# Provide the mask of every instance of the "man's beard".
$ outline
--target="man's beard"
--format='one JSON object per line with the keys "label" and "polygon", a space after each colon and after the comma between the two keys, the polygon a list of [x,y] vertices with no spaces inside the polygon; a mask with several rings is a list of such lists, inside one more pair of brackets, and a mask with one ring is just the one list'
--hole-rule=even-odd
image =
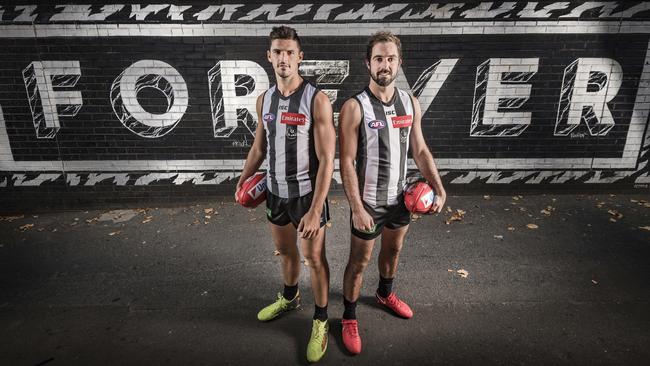
{"label": "man's beard", "polygon": [[282,78],[286,78],[290,76],[291,76],[291,69],[287,64],[286,66],[284,70],[283,71],[280,65],[278,65],[278,70],[277,74]]}
{"label": "man's beard", "polygon": [[372,74],[371,73],[371,78],[380,86],[385,87],[389,85],[395,80],[396,76],[397,75],[393,76],[389,71],[388,73],[381,73],[376,76]]}

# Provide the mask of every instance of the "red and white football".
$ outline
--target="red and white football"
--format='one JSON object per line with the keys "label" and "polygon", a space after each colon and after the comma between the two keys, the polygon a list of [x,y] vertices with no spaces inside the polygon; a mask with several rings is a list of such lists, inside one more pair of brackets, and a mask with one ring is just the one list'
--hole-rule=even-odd
{"label": "red and white football", "polygon": [[428,213],[432,206],[435,200],[435,194],[431,186],[425,182],[418,181],[407,186],[404,192],[404,202],[406,207],[411,213],[422,214]]}
{"label": "red and white football", "polygon": [[267,188],[266,179],[266,173],[259,172],[251,176],[244,181],[238,193],[237,202],[243,206],[249,208],[253,208],[265,201]]}

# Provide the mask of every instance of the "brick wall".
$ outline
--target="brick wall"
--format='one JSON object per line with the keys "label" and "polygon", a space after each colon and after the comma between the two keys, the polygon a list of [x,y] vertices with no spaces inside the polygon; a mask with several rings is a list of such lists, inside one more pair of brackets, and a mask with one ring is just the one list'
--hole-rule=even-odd
{"label": "brick wall", "polygon": [[[185,200],[189,197],[230,195],[250,145],[257,118],[252,112],[256,95],[274,83],[273,71],[266,60],[267,36],[273,24],[291,24],[301,35],[305,57],[300,72],[328,94],[336,112],[345,99],[368,84],[368,75],[362,62],[367,36],[380,28],[398,33],[403,41],[404,61],[398,84],[418,97],[423,109],[423,132],[450,192],[471,191],[537,189],[573,190],[647,188],[650,181],[647,159],[650,141],[646,133],[650,103],[650,3],[629,1],[593,2],[459,2],[421,3],[311,3],[177,2],[170,4],[126,5],[89,1],[59,5],[7,4],[0,6],[0,195],[3,208],[47,204],[58,206],[82,202],[107,203],[141,199]],[[340,190],[340,177],[336,172],[333,190]]]}

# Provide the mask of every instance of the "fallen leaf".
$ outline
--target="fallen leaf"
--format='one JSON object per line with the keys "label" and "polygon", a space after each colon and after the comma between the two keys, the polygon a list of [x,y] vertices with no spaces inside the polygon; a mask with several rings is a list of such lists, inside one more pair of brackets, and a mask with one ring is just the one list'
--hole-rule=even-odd
{"label": "fallen leaf", "polygon": [[497,239],[503,240],[503,235],[494,235],[494,238]]}
{"label": "fallen leaf", "polygon": [[469,274],[468,271],[464,270],[465,269],[461,269],[456,271],[458,273],[459,273],[462,278],[467,278]]}
{"label": "fallen leaf", "polygon": [[630,199],[630,202],[636,203],[640,201],[637,200],[635,199]]}
{"label": "fallen leaf", "polygon": [[609,218],[609,221],[612,222],[617,222],[617,220],[613,218]]}
{"label": "fallen leaf", "polygon": [[338,203],[337,200],[331,200],[330,202],[333,204],[337,204]]}
{"label": "fallen leaf", "polygon": [[616,210],[611,209],[607,211],[609,214],[616,217],[616,219],[620,219],[623,218],[623,214],[622,214]]}
{"label": "fallen leaf", "polygon": [[112,236],[119,234],[121,231],[113,231],[115,232],[111,232],[107,235]]}
{"label": "fallen leaf", "polygon": [[465,213],[466,213],[464,210],[458,209],[453,213],[451,217],[446,220],[445,222],[448,226],[452,221],[462,221]]}
{"label": "fallen leaf", "polygon": [[447,206],[447,209],[446,209],[448,213],[449,213],[453,212],[452,208],[449,206]]}
{"label": "fallen leaf", "polygon": [[209,215],[205,215],[205,219],[209,219],[212,217]]}
{"label": "fallen leaf", "polygon": [[520,198],[517,196],[513,196],[512,199],[516,201],[518,201]]}
{"label": "fallen leaf", "polygon": [[537,229],[538,227],[538,225],[530,223],[526,225],[527,228],[532,229]]}
{"label": "fallen leaf", "polygon": [[515,227],[511,226],[509,226],[508,225],[507,230],[511,231],[515,231]]}
{"label": "fallen leaf", "polygon": [[278,256],[280,255],[280,251],[278,250],[274,250],[273,254],[274,256]]}
{"label": "fallen leaf", "polygon": [[326,225],[329,229],[330,228],[332,227],[332,223],[331,222],[327,222]]}
{"label": "fallen leaf", "polygon": [[650,226],[639,226],[638,228],[643,230],[650,231]]}
{"label": "fallen leaf", "polygon": [[30,229],[35,226],[33,225],[35,224],[26,224],[19,227],[19,229],[23,231],[25,231]]}
{"label": "fallen leaf", "polygon": [[41,228],[37,229],[37,231],[41,232],[45,230],[44,228]]}
{"label": "fallen leaf", "polygon": [[551,214],[551,212],[545,209],[541,210],[540,212],[543,214],[547,216],[550,216]]}
{"label": "fallen leaf", "polygon": [[483,197],[485,200],[489,200],[492,198],[488,195],[484,195]]}
{"label": "fallen leaf", "polygon": [[598,208],[602,208],[605,204],[605,202],[601,202],[603,201],[599,202],[596,204],[597,209]]}
{"label": "fallen leaf", "polygon": [[598,284],[598,282],[597,281],[592,279],[591,282],[594,284]]}
{"label": "fallen leaf", "polygon": [[209,215],[210,214],[215,210],[212,208],[206,208],[205,210],[204,208],[204,213]]}
{"label": "fallen leaf", "polygon": [[645,207],[650,207],[650,203],[648,202],[647,202],[642,205]]}
{"label": "fallen leaf", "polygon": [[153,217],[154,216],[148,216],[141,222],[144,224],[149,222],[152,221]]}
{"label": "fallen leaf", "polygon": [[309,266],[309,261],[307,259],[303,259],[302,263],[303,262],[305,266]]}
{"label": "fallen leaf", "polygon": [[0,216],[0,221],[5,221],[12,222],[12,221],[24,218],[24,215],[21,215],[17,216]]}
{"label": "fallen leaf", "polygon": [[453,272],[453,270],[451,269],[446,270],[449,272]]}

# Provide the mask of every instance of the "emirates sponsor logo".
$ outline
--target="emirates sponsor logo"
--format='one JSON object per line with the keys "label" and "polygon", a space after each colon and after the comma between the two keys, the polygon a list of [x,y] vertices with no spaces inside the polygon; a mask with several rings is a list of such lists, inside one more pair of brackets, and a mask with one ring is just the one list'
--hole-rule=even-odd
{"label": "emirates sponsor logo", "polygon": [[307,120],[306,116],[304,115],[305,114],[284,112],[281,116],[281,123],[284,124],[297,126],[300,125],[305,125]]}
{"label": "emirates sponsor logo", "polygon": [[412,124],[412,115],[406,115],[402,116],[398,116],[392,117],[391,121],[392,121],[393,128],[399,128],[410,127]]}

